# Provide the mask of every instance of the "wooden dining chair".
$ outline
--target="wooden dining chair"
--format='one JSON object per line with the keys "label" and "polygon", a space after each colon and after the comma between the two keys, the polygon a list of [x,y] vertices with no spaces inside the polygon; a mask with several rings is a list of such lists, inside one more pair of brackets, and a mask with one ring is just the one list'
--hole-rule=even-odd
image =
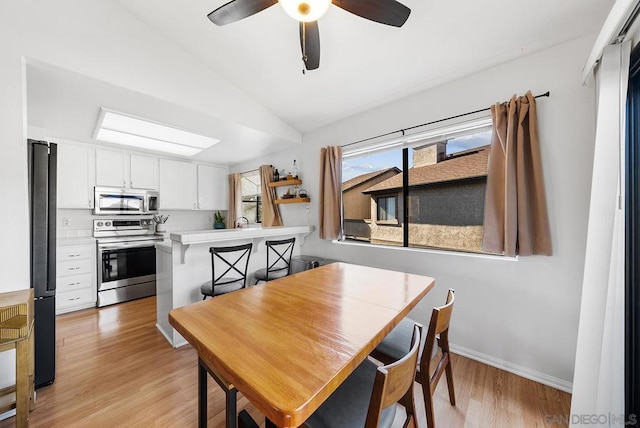
{"label": "wooden dining chair", "polygon": [[212,279],[202,284],[200,289],[204,299],[238,290],[246,287],[247,270],[252,248],[252,243],[242,245],[225,247],[211,247],[209,251],[211,255],[211,259]]}
{"label": "wooden dining chair", "polygon": [[[422,385],[428,428],[435,428],[435,422],[433,400],[433,394],[443,371],[446,375],[450,403],[455,406],[455,395],[448,337],[451,316],[455,299],[454,289],[449,289],[445,305],[433,308],[428,331],[424,336],[415,380]],[[407,317],[401,321],[397,327],[393,329],[370,355],[383,363],[395,360],[398,355],[403,355],[411,344],[412,327],[416,322]],[[436,364],[434,373],[430,375],[430,364],[436,355],[439,348],[441,351],[441,355]]]}
{"label": "wooden dining chair", "polygon": [[310,428],[352,428],[356,427],[373,428],[390,428],[394,421],[396,410],[396,403],[400,402],[406,409],[407,417],[404,427],[412,423],[415,427],[415,405],[413,393],[413,382],[416,371],[420,342],[421,330],[419,326],[415,325],[413,331],[413,337],[408,353],[399,360],[384,366],[379,366],[367,358],[306,421],[304,426]]}
{"label": "wooden dining chair", "polygon": [[293,250],[295,243],[295,236],[289,239],[279,240],[268,240],[265,242],[267,247],[267,254],[266,258],[268,267],[259,269],[254,273],[255,283],[256,284],[261,281],[269,281],[287,276],[291,273],[291,259]]}

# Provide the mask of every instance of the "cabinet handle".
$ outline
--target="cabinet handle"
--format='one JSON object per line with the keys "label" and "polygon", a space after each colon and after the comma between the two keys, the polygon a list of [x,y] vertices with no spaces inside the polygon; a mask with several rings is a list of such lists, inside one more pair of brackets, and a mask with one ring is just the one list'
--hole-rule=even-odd
{"label": "cabinet handle", "polygon": [[67,300],[70,301],[78,300],[82,297],[74,297],[76,298],[71,298]]}
{"label": "cabinet handle", "polygon": [[195,210],[197,207],[197,203],[194,202],[193,206]]}
{"label": "cabinet handle", "polygon": [[75,266],[77,267],[71,267],[67,269],[71,271],[75,270],[79,270],[81,268],[79,267]]}
{"label": "cabinet handle", "polygon": [[71,254],[69,255],[67,256],[72,258],[74,257],[78,257],[81,255],[79,254]]}

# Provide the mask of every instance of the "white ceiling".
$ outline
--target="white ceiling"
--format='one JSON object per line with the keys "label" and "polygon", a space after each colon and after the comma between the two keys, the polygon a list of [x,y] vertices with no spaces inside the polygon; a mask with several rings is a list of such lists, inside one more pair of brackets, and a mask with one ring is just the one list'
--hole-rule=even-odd
{"label": "white ceiling", "polygon": [[[320,69],[303,74],[297,24],[277,5],[236,23],[219,28],[207,19],[207,14],[227,1],[223,0],[192,0],[185,2],[170,0],[115,0],[126,10],[189,53],[214,72],[228,80],[285,122],[303,134],[338,120],[443,83],[599,30],[615,0],[461,0],[402,0],[412,11],[407,23],[400,29],[368,21],[333,6],[319,21],[321,50]],[[224,140],[215,149],[196,156],[197,160],[219,163],[234,164],[291,146],[292,142],[286,142],[252,129],[213,118],[209,115],[50,66],[30,62],[27,67],[28,125],[46,129],[49,135],[90,142],[100,105]]]}

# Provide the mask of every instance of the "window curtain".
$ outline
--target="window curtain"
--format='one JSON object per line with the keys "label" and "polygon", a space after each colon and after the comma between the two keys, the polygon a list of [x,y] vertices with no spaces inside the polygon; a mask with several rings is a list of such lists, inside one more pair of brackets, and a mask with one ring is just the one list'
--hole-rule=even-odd
{"label": "window curtain", "polygon": [[329,146],[321,149],[320,184],[319,219],[319,235],[321,239],[343,239],[343,233],[342,183],[342,148],[338,146]]}
{"label": "window curtain", "polygon": [[228,203],[227,226],[229,228],[235,228],[237,219],[242,216],[242,196],[241,173],[233,173],[228,175],[228,186],[229,190],[228,195]]}
{"label": "window curtain", "polygon": [[[624,349],[625,237],[625,213],[623,203],[625,192],[625,168],[623,163],[625,158],[625,106],[629,71],[630,41],[605,47],[596,75],[599,81],[596,135],[585,261],[571,408],[571,414],[613,415],[621,420],[609,426],[623,426],[624,414]],[[582,426],[573,420],[570,426]]]}
{"label": "window curtain", "polygon": [[538,254],[551,255],[552,249],[537,130],[536,101],[529,90],[524,97],[513,96],[509,102],[495,105],[491,107],[493,130],[488,170],[485,203],[483,251],[509,256]]}
{"label": "window curtain", "polygon": [[262,225],[265,227],[280,226],[284,225],[278,207],[275,203],[277,197],[275,189],[267,184],[273,181],[273,167],[269,165],[261,165],[259,169],[261,184],[262,206]]}

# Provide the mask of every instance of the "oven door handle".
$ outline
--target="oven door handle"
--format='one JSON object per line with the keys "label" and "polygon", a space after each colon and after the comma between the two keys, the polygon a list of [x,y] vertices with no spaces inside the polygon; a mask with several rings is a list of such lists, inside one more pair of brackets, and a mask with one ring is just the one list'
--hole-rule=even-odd
{"label": "oven door handle", "polygon": [[98,243],[98,250],[113,250],[122,249],[135,248],[154,247],[156,243],[162,241],[135,241],[131,242],[107,243]]}

